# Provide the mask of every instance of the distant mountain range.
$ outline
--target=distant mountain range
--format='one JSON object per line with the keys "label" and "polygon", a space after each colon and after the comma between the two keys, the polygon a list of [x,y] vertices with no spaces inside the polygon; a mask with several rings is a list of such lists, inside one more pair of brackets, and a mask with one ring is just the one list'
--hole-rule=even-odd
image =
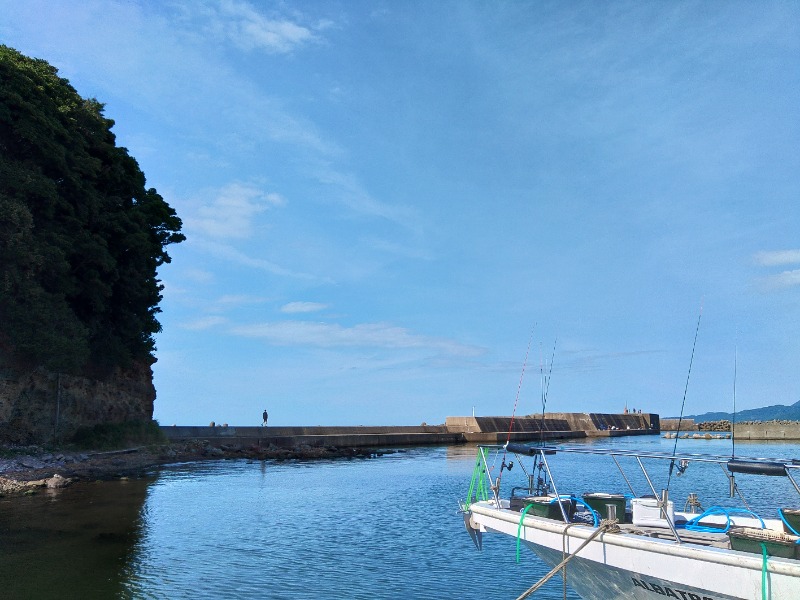
{"label": "distant mountain range", "polygon": [[[776,405],[753,409],[737,411],[736,416],[736,422],[751,421],[766,421],[779,420],[800,421],[800,400],[794,404],[789,406],[785,405]],[[718,412],[709,412],[704,414],[694,415],[687,415],[683,417],[686,419],[694,419],[695,423],[725,420],[732,420],[732,413]],[[677,417],[666,417],[669,418],[679,418]]]}

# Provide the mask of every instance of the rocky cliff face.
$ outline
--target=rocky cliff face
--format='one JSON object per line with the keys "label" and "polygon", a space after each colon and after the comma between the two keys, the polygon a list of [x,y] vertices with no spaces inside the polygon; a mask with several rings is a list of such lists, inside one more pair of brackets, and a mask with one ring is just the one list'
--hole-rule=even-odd
{"label": "rocky cliff face", "polygon": [[106,423],[119,423],[127,421],[148,421],[152,419],[155,394],[151,364],[137,364],[124,371],[118,369],[102,380],[52,373],[40,367],[11,367],[0,364],[0,442],[23,444],[68,441],[80,427]]}

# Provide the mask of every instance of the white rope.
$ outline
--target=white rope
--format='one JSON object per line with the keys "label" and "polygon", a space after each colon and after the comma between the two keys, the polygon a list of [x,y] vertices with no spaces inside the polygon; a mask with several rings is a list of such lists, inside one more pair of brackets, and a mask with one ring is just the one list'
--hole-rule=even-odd
{"label": "white rope", "polygon": [[620,531],[619,527],[616,520],[603,520],[600,525],[573,553],[563,560],[534,585],[519,596],[516,600],[523,600],[535,592],[561,570],[573,558],[585,547],[593,540],[602,533],[607,532],[612,533],[616,533]]}

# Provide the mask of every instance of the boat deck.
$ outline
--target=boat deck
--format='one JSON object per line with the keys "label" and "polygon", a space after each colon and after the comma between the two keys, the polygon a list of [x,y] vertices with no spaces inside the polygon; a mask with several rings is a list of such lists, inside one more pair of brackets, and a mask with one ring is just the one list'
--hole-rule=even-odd
{"label": "boat deck", "polygon": [[[721,548],[730,548],[730,542],[729,536],[723,532],[716,533],[712,532],[699,532],[682,529],[679,529],[679,533],[682,543]],[[643,526],[638,526],[627,523],[619,525],[621,533],[644,536],[658,539],[662,539],[674,541],[675,537],[670,529],[661,527]]]}

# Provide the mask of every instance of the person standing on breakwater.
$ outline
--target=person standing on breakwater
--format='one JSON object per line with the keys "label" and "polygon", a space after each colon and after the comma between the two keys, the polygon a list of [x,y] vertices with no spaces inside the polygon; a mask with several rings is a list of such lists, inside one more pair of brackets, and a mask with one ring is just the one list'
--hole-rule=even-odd
{"label": "person standing on breakwater", "polygon": [[267,426],[268,418],[268,413],[266,409],[263,412],[262,416],[263,420],[262,426]]}

